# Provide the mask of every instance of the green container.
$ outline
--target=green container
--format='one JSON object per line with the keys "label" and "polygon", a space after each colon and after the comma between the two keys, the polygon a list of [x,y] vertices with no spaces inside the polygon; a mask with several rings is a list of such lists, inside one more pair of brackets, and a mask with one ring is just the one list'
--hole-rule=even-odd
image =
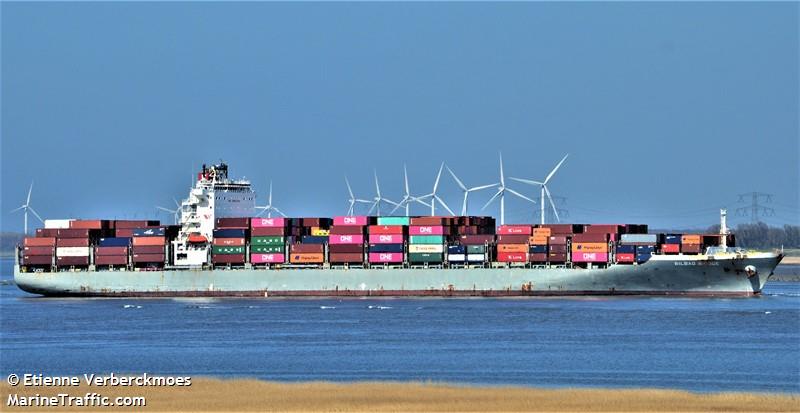
{"label": "green container", "polygon": [[416,263],[441,263],[443,260],[443,253],[409,253],[408,258],[409,262]]}
{"label": "green container", "polygon": [[245,254],[245,246],[213,246],[212,252],[214,255],[221,254],[219,255],[226,254]]}
{"label": "green container", "polygon": [[250,242],[251,246],[256,246],[256,245],[260,246],[271,245],[273,246],[278,245],[283,246],[285,243],[284,237],[280,236],[257,236],[250,238]]}
{"label": "green container", "polygon": [[284,245],[251,245],[251,253],[284,253]]}
{"label": "green container", "polygon": [[410,222],[410,217],[377,217],[377,225],[401,225],[408,226]]}
{"label": "green container", "polygon": [[467,253],[470,254],[480,254],[485,253],[485,249],[486,249],[485,245],[468,245],[466,249]]}
{"label": "green container", "polygon": [[409,241],[410,244],[444,244],[444,236],[440,235],[411,235]]}

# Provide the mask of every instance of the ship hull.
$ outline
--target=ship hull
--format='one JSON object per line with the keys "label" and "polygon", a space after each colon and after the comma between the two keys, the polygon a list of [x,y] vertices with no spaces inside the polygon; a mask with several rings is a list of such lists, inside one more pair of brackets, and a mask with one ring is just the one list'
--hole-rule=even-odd
{"label": "ship hull", "polygon": [[[652,260],[640,265],[615,265],[600,269],[560,268],[480,268],[458,269],[453,268],[361,269],[225,269],[203,270],[22,272],[15,266],[15,281],[19,288],[31,293],[49,296],[160,297],[378,297],[411,296],[464,297],[627,295],[688,296],[749,296],[758,295],[783,256],[771,255],[766,257],[708,260],[684,259]],[[745,271],[748,266],[756,269],[755,273]]]}

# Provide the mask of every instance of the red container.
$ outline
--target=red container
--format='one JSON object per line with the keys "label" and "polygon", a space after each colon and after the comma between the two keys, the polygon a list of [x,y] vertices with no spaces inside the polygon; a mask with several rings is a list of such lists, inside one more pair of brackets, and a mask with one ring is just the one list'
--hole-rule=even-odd
{"label": "red container", "polygon": [[360,235],[364,234],[364,228],[366,227],[360,226],[331,226],[330,229],[330,236],[339,235]]}
{"label": "red container", "polygon": [[489,234],[484,235],[464,235],[460,236],[460,243],[463,245],[483,245],[489,243],[489,244],[494,243],[495,239],[495,235]]}
{"label": "red container", "polygon": [[161,246],[165,245],[165,237],[132,237],[132,246]]}
{"label": "red container", "polygon": [[113,222],[113,226],[117,231],[121,229],[131,229],[142,228],[150,226],[159,226],[161,221],[136,220],[116,220]]}
{"label": "red container", "polygon": [[55,252],[55,247],[32,247],[24,246],[23,249],[23,255],[33,255],[31,256],[40,255],[45,255],[52,256]]}
{"label": "red container", "polygon": [[672,254],[676,254],[680,252],[680,244],[662,244],[661,247],[663,253]]}
{"label": "red container", "polygon": [[58,229],[58,238],[89,238],[90,230],[88,229]]}
{"label": "red container", "polygon": [[510,235],[525,235],[529,236],[532,232],[532,227],[529,225],[501,225],[498,229],[497,234]]}
{"label": "red container", "polygon": [[445,221],[444,217],[413,217],[409,221],[410,225],[419,226],[439,226],[444,225]]}
{"label": "red container", "polygon": [[301,220],[303,228],[304,227],[321,227],[322,220],[319,218],[302,218]]}
{"label": "red container", "polygon": [[162,254],[145,254],[141,253],[141,254],[134,253],[132,256],[132,263],[163,263],[165,260],[165,254],[161,253]]}
{"label": "red container", "polygon": [[548,257],[548,254],[544,253],[533,253],[529,254],[529,261],[532,262],[546,262]]}
{"label": "red container", "polygon": [[605,233],[584,233],[582,234],[574,234],[572,237],[572,243],[603,243],[608,242],[608,235]]}
{"label": "red container", "polygon": [[135,254],[164,254],[164,246],[134,246],[131,251]]}
{"label": "red container", "polygon": [[23,246],[43,246],[56,247],[56,238],[50,237],[25,237],[23,241]]}
{"label": "red container", "polygon": [[252,228],[282,228],[286,226],[286,219],[281,217],[274,218],[251,218],[250,223]]}
{"label": "red container", "polygon": [[444,226],[432,226],[428,225],[428,226],[413,225],[409,227],[409,235],[444,235]]}
{"label": "red container", "polygon": [[323,253],[325,247],[321,244],[292,244],[289,250],[293,253]]}
{"label": "red container", "polygon": [[285,258],[284,254],[279,253],[275,253],[259,254],[251,254],[251,263],[255,264],[270,263],[285,263]]}
{"label": "red container", "polygon": [[36,230],[36,237],[57,237],[58,233],[58,229],[52,228],[39,228],[37,229]]}
{"label": "red container", "polygon": [[605,234],[610,234],[621,233],[624,228],[624,225],[610,224],[612,225],[602,224],[594,224],[590,225],[585,225],[583,233],[590,233],[594,234],[598,233]]}
{"label": "red container", "polygon": [[404,227],[401,225],[372,225],[374,226],[369,226],[368,231],[369,234],[397,234],[402,235],[404,231]]}
{"label": "red container", "polygon": [[53,260],[52,255],[25,255],[22,257],[21,264],[24,265],[52,265]]}
{"label": "red container", "polygon": [[700,253],[702,248],[700,244],[681,244],[681,252],[686,253],[695,254]]}
{"label": "red container", "polygon": [[566,254],[567,250],[567,246],[564,244],[557,244],[555,245],[549,245],[549,252],[556,253],[562,253]]}
{"label": "red container", "polygon": [[608,253],[590,252],[591,253],[581,252],[574,252],[572,255],[572,262],[608,262]]}
{"label": "red container", "polygon": [[367,216],[338,216],[333,218],[333,226],[366,226],[368,222]]}
{"label": "red container", "polygon": [[285,236],[286,228],[282,227],[255,227],[257,228],[252,228],[250,232],[252,236]]}
{"label": "red container", "polygon": [[[128,255],[100,255],[95,257],[95,265],[118,265],[120,266],[128,264]],[[115,247],[106,247],[109,248],[117,248]]]}
{"label": "red container", "polygon": [[403,253],[380,253],[371,252],[369,255],[369,263],[403,263]]}
{"label": "red container", "polygon": [[334,253],[363,253],[364,249],[364,246],[360,244],[334,244],[329,246],[329,253],[333,254]]}
{"label": "red container", "polygon": [[402,244],[404,241],[404,236],[401,234],[370,234],[368,239],[370,244]]}
{"label": "red container", "polygon": [[89,265],[89,256],[69,256],[65,257],[61,256],[62,257],[57,257],[56,262],[57,266],[84,266]]}
{"label": "red container", "polygon": [[527,244],[529,240],[529,235],[496,235],[496,244]]}
{"label": "red container", "polygon": [[74,220],[69,223],[71,229],[104,229],[104,222],[106,229],[108,226],[108,221],[94,220]]}
{"label": "red container", "polygon": [[549,239],[549,244],[552,245],[566,245],[567,243],[567,237],[563,235],[558,235],[556,236],[550,236]]}
{"label": "red container", "polygon": [[[110,246],[106,247],[95,247],[95,256],[116,255],[127,255],[128,251],[128,247],[124,246]],[[141,248],[153,248],[151,247],[138,247]]]}
{"label": "red container", "polygon": [[245,261],[245,254],[218,254],[212,256],[212,263],[217,264],[243,264]]}
{"label": "red container", "polygon": [[58,238],[56,242],[58,247],[84,247],[89,246],[89,238]]}
{"label": "red container", "polygon": [[363,263],[364,259],[363,253],[330,253],[328,262],[333,263]]}
{"label": "red container", "polygon": [[[528,254],[526,253],[497,252],[497,262],[528,262]],[[528,236],[523,236],[526,238]]]}
{"label": "red container", "polygon": [[551,235],[556,235],[556,234],[560,235],[573,234],[573,224],[547,224],[545,225],[539,225],[536,227],[545,228],[549,228],[551,231]]}
{"label": "red container", "polygon": [[214,238],[213,245],[218,246],[245,246],[245,238]]}
{"label": "red container", "polygon": [[616,262],[623,263],[631,263],[635,261],[635,254],[631,253],[617,253],[615,257],[616,261]]}
{"label": "red container", "polygon": [[250,229],[250,218],[244,217],[238,218],[216,218],[215,228],[220,229]]}
{"label": "red container", "polygon": [[550,252],[548,255],[548,261],[551,262],[565,262],[567,258],[567,254],[565,253],[558,253]]}
{"label": "red container", "polygon": [[124,237],[129,238],[133,237],[133,229],[131,228],[125,228],[121,229],[117,228],[119,229],[115,229],[114,234],[117,237]]}

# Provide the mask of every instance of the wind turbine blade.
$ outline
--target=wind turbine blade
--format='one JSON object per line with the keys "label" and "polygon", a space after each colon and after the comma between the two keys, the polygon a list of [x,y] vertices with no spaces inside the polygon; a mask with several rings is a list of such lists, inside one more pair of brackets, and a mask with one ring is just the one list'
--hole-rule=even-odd
{"label": "wind turbine blade", "polygon": [[555,216],[558,222],[560,222],[560,218],[558,214],[550,193],[548,188],[545,186],[543,186],[545,190],[545,192],[549,201]]}
{"label": "wind turbine blade", "polygon": [[268,205],[271,206],[272,206],[272,181],[270,180],[269,190]]}
{"label": "wind turbine blade", "polygon": [[455,216],[455,214],[440,197],[436,196],[435,195],[435,200],[439,202],[452,216]]}
{"label": "wind turbine blade", "polygon": [[501,189],[497,191],[494,196],[490,198],[488,202],[481,208],[481,210],[485,210],[491,202],[492,202],[504,191]]}
{"label": "wind turbine blade", "polygon": [[389,214],[391,215],[404,204],[405,200],[403,201],[402,201],[395,206],[396,207],[392,209]]}
{"label": "wind turbine blade", "polygon": [[24,209],[26,206],[27,205],[23,205],[10,211],[9,213],[11,213]]}
{"label": "wind turbine blade", "polygon": [[466,191],[471,191],[469,192],[481,190],[497,186],[500,184],[498,183],[493,183],[495,184],[484,185],[471,188],[470,188]]}
{"label": "wind turbine blade", "polygon": [[28,207],[29,210],[33,213],[36,218],[40,220],[41,223],[44,223],[44,221],[40,216],[32,207]]}
{"label": "wind turbine blade", "polygon": [[377,205],[378,203],[378,201],[374,201],[376,202],[373,202],[371,207],[370,208],[367,213],[367,215],[370,215]]}
{"label": "wind turbine blade", "polygon": [[354,195],[350,184],[348,179],[345,175],[345,180],[348,190],[349,194],[351,199],[354,199]]}
{"label": "wind turbine blade", "polygon": [[33,180],[30,185],[29,190],[27,195],[26,206],[30,204],[31,192],[32,194]]}
{"label": "wind turbine blade", "polygon": [[171,213],[175,213],[175,210],[171,210],[164,207],[158,206],[156,206],[156,210],[157,209],[167,212]]}
{"label": "wind turbine blade", "polygon": [[444,165],[444,163],[443,161],[437,174],[433,189],[433,193],[435,194],[438,187],[438,186],[443,169]]}
{"label": "wind turbine blade", "polygon": [[570,154],[566,154],[562,159],[544,180],[543,183],[544,184],[548,183],[551,178],[564,162]]}
{"label": "wind turbine blade", "polygon": [[519,182],[532,185],[542,185],[542,182],[541,182],[534,180],[528,179],[524,179],[512,177],[508,178],[510,179]]}
{"label": "wind turbine blade", "polygon": [[359,203],[372,204],[374,201],[360,199],[356,199],[353,201]]}
{"label": "wind turbine blade", "polygon": [[381,198],[382,201],[391,205],[399,206],[399,203],[393,201],[386,198]]}
{"label": "wind turbine blade", "polygon": [[376,187],[376,193],[378,198],[381,198],[379,183],[376,170],[374,170],[374,176]]}
{"label": "wind turbine blade", "polygon": [[418,197],[414,197],[412,200],[427,207],[430,207],[430,203],[426,203],[423,199],[424,199],[431,196],[429,195],[424,195],[426,196]]}
{"label": "wind turbine blade", "polygon": [[409,185],[407,173],[407,168],[405,164],[404,165],[404,181],[405,195],[408,196],[409,196]]}
{"label": "wind turbine blade", "polygon": [[532,203],[536,204],[536,201],[528,197],[523,195],[518,192],[513,190],[514,189],[507,188],[506,190],[515,195],[521,198],[529,201]]}
{"label": "wind turbine blade", "polygon": [[277,208],[273,207],[272,209],[279,214],[284,217],[287,217],[287,215],[285,214]]}
{"label": "wind turbine blade", "polygon": [[457,177],[455,173],[447,165],[447,169],[450,174],[462,190],[462,191],[466,191],[468,190],[461,180]]}
{"label": "wind turbine blade", "polygon": [[503,165],[502,154],[500,151],[499,155],[500,163],[500,183],[504,188],[504,172]]}
{"label": "wind turbine blade", "polygon": [[176,206],[176,207],[180,207],[180,203],[178,202],[176,198],[173,197],[173,200]]}

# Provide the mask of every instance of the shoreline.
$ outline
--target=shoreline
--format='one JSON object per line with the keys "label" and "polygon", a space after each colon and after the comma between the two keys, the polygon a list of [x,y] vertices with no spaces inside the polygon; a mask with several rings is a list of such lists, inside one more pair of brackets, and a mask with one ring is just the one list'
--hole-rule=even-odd
{"label": "shoreline", "polygon": [[[35,407],[8,407],[9,394],[21,396],[48,396],[65,393],[75,397],[94,392],[104,396],[146,396],[146,406],[133,408],[113,407],[119,411],[191,411],[200,412],[223,411],[278,411],[311,412],[336,411],[379,412],[414,411],[446,412],[465,411],[479,412],[510,411],[537,411],[564,412],[568,411],[627,412],[649,411],[660,412],[676,411],[783,412],[796,411],[800,401],[799,394],[734,392],[698,393],[680,390],[644,389],[581,389],[574,388],[546,389],[530,387],[494,387],[422,382],[364,382],[344,383],[322,382],[273,382],[250,379],[232,379],[194,378],[190,387],[103,387],[82,385],[73,387],[12,387],[4,381],[0,386],[0,394],[4,411],[36,411]],[[59,410],[80,411],[85,409],[42,407],[41,410]],[[88,410],[100,410],[104,408],[96,407]]]}

